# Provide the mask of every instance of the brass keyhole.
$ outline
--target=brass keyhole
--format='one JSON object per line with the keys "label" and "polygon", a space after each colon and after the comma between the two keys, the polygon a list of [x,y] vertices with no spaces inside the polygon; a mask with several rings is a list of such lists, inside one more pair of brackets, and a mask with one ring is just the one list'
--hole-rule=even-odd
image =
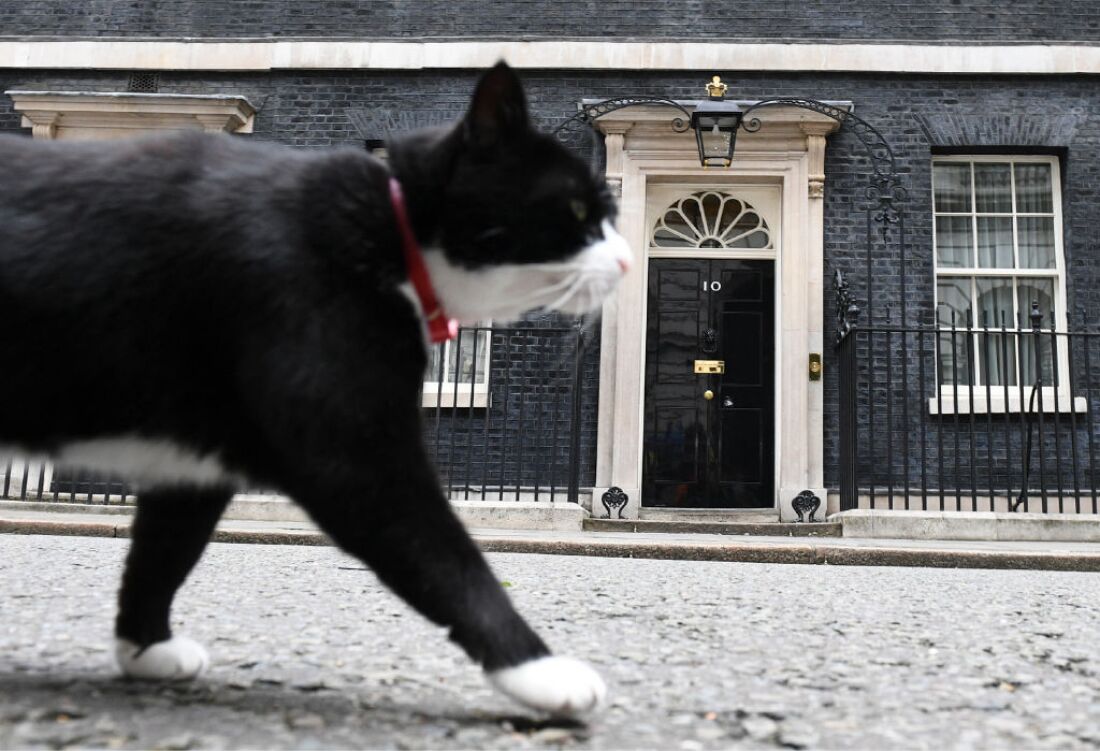
{"label": "brass keyhole", "polygon": [[704,399],[708,400],[712,400],[714,397],[714,392],[708,388],[703,394]]}

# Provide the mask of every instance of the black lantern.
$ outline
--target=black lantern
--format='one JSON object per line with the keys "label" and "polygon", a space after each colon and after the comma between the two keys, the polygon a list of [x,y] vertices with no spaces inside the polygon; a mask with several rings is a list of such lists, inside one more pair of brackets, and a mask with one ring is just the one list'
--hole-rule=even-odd
{"label": "black lantern", "polygon": [[696,136],[700,162],[703,167],[729,167],[732,161],[735,145],[737,129],[740,125],[743,114],[742,110],[731,103],[725,101],[726,84],[722,83],[719,76],[715,75],[707,86],[708,99],[698,103],[691,117],[691,125],[695,132]]}

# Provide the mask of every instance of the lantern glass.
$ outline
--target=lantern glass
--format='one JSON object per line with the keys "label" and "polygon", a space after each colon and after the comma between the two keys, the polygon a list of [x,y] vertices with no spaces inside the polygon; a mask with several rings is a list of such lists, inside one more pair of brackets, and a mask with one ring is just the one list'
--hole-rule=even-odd
{"label": "lantern glass", "polygon": [[703,129],[699,131],[702,153],[702,163],[707,166],[728,166],[731,154],[730,143],[732,132],[721,130],[717,122],[708,129]]}
{"label": "lantern glass", "polygon": [[727,167],[731,164],[736,140],[736,131],[741,121],[741,111],[734,106],[723,102],[708,101],[700,103],[692,117],[692,125],[695,130],[700,162],[705,167]]}

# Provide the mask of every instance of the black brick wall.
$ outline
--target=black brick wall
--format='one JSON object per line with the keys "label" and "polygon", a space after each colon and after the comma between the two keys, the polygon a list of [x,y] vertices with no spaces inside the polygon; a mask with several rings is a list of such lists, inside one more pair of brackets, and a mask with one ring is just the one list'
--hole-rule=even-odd
{"label": "black brick wall", "polygon": [[299,0],[91,0],[5,0],[0,3],[0,33],[7,35],[112,36],[135,37],[302,37],[435,38],[468,37],[534,38],[543,37],[658,38],[666,40],[739,39],[850,40],[949,40],[968,42],[1011,40],[1097,41],[1100,37],[1100,20],[1092,0],[1033,0],[1027,3],[887,0],[779,0],[772,2],[737,0],[692,0],[680,4],[657,0],[558,0],[554,2],[519,1],[486,3],[479,0],[333,0],[310,2]]}
{"label": "black brick wall", "polygon": [[[881,131],[896,152],[903,181],[909,191],[905,217],[908,253],[905,270],[910,324],[932,321],[930,160],[934,148],[974,148],[1054,152],[1062,157],[1064,224],[1070,318],[1076,328],[1095,323],[1100,311],[1100,257],[1093,239],[1100,222],[1100,106],[1094,78],[1082,76],[937,76],[863,74],[776,74],[742,73],[729,81],[731,97],[752,99],[784,95],[853,100],[858,114]],[[253,138],[275,140],[306,147],[359,142],[368,135],[355,126],[355,113],[379,108],[425,112],[427,107],[458,116],[476,77],[474,70],[436,73],[355,71],[258,74],[161,74],[161,92],[244,94],[259,108]],[[843,130],[829,139],[826,168],[825,231],[827,280],[837,268],[847,273],[862,307],[867,308],[865,189],[870,168],[852,131]],[[604,98],[625,93],[697,98],[699,75],[687,73],[545,72],[524,74],[534,115],[545,128],[572,114],[581,98]],[[23,88],[125,90],[125,72],[0,71],[0,90]],[[901,265],[897,244],[872,248],[873,304],[875,322],[897,321],[901,297]],[[837,423],[836,358],[827,342],[825,360],[827,483],[836,486]],[[18,120],[7,97],[0,97],[0,131],[19,131]],[[831,284],[826,299],[826,331],[833,331]],[[587,368],[586,391],[596,394],[596,368]],[[585,471],[591,477],[591,441]]]}

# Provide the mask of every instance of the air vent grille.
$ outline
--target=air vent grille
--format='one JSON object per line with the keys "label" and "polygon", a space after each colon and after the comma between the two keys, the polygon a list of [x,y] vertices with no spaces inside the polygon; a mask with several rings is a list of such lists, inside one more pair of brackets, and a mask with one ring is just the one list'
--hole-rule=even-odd
{"label": "air vent grille", "polygon": [[151,72],[135,72],[130,74],[128,84],[127,91],[135,93],[157,93],[159,90],[159,74]]}

